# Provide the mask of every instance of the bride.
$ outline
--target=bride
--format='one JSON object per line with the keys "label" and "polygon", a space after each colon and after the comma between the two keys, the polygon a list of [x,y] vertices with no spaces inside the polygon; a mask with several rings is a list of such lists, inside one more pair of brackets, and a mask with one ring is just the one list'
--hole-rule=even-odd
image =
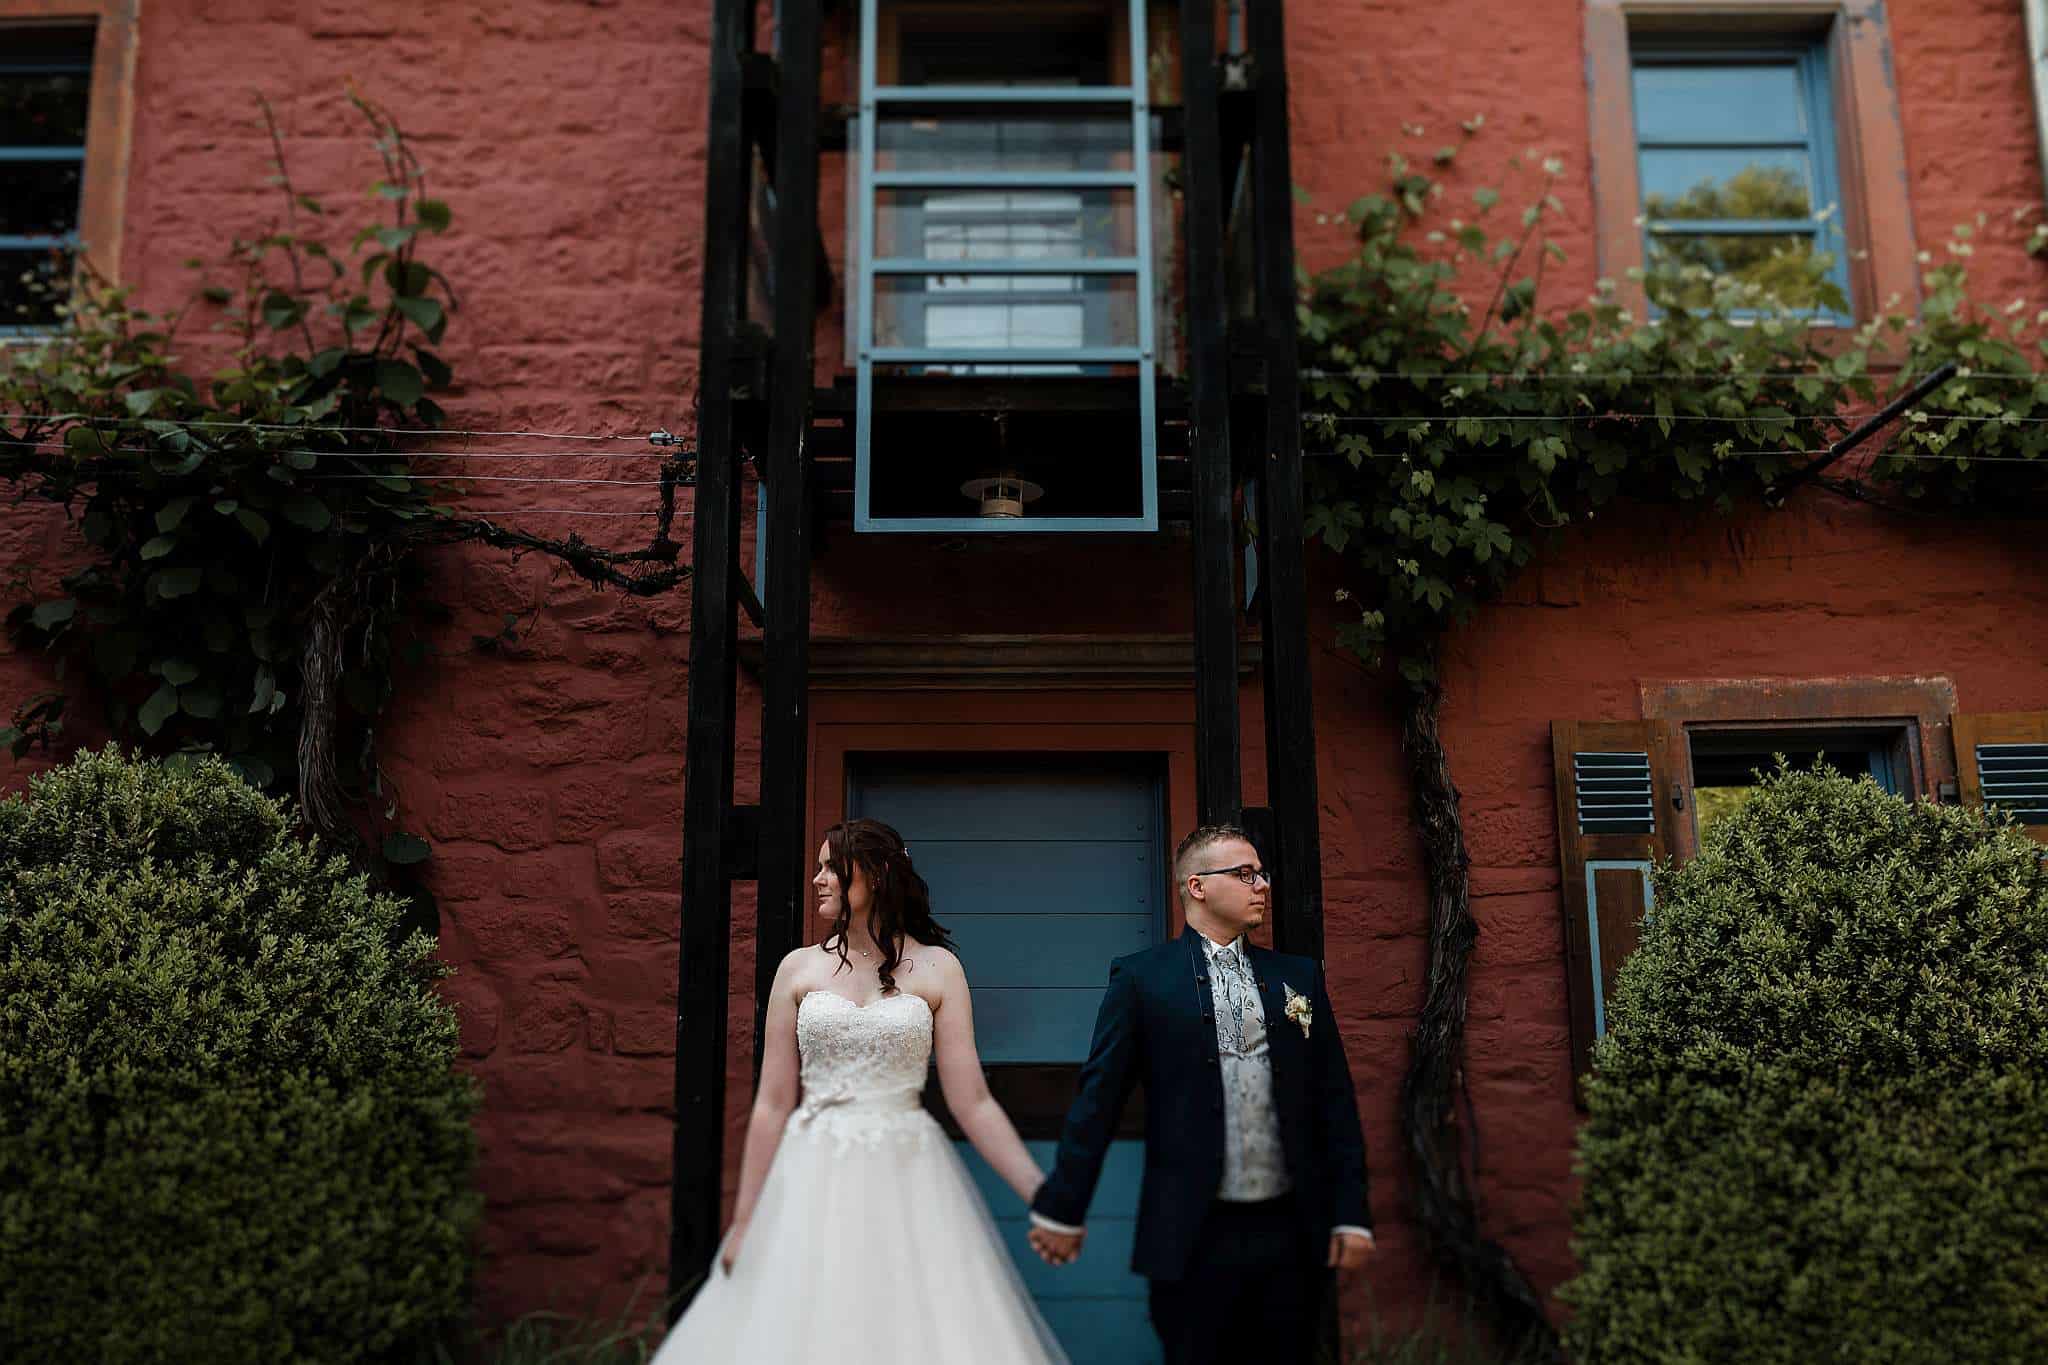
{"label": "bride", "polygon": [[759,1087],[747,1131],[733,1220],[707,1282],[654,1357],[654,1365],[785,1365],[826,1359],[837,1365],[917,1359],[982,1365],[1064,1363],[1068,1359],[1035,1308],[953,1144],[919,1100],[933,1052],[946,1104],[975,1148],[1027,1207],[1044,1176],[988,1088],[976,1053],[969,986],[898,833],[880,822],[856,818],[828,831],[817,859],[818,914],[832,926],[821,944],[788,953],[775,976],[767,1012]]}

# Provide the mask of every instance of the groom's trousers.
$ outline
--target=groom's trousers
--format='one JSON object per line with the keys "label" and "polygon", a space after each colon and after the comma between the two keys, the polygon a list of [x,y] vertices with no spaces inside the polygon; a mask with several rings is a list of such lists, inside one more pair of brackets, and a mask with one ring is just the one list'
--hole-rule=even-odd
{"label": "groom's trousers", "polygon": [[1212,1202],[1185,1276],[1177,1280],[1151,1280],[1150,1317],[1163,1346],[1166,1365],[1312,1365],[1326,1275],[1322,1263],[1305,1261],[1292,1196],[1256,1203]]}

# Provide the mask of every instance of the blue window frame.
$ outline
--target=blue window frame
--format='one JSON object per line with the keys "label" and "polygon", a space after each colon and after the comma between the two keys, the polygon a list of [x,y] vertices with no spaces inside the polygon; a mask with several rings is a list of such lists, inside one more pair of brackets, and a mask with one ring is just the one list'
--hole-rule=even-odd
{"label": "blue window frame", "polygon": [[1703,838],[1708,827],[1746,801],[1755,788],[1757,771],[1768,774],[1774,769],[1776,755],[1784,755],[1795,770],[1809,770],[1818,763],[1851,779],[1869,775],[1887,792],[1910,797],[1911,771],[1904,752],[1905,736],[1898,728],[1846,728],[1813,730],[1697,731],[1689,737],[1696,836]]}
{"label": "blue window frame", "polygon": [[[1841,224],[1839,174],[1826,44],[1819,40],[1763,45],[1632,43],[1632,87],[1646,266],[1695,265],[1769,289],[1781,309],[1829,322],[1849,323],[1849,271]],[[1702,280],[1680,294],[1688,306],[1705,306],[1712,287]],[[1811,260],[1819,254],[1827,257],[1823,276],[1840,298],[1811,283]]]}
{"label": "blue window frame", "polygon": [[[960,78],[940,62],[901,61],[893,85],[878,79],[881,13],[891,0],[862,0],[861,21],[853,340],[856,384],[854,526],[857,531],[1149,531],[1157,529],[1154,297],[1151,243],[1151,137],[1143,0],[1127,0],[1119,13],[1128,77],[1117,82],[1097,63],[1052,67],[1023,49],[1001,79]],[[875,513],[875,386],[877,377],[998,376],[1018,382],[1086,376],[1126,379],[1137,387],[1135,503],[1129,514],[1094,516],[894,516]]]}
{"label": "blue window frame", "polygon": [[78,249],[94,34],[90,28],[19,27],[0,29],[0,336],[42,330],[53,324]]}

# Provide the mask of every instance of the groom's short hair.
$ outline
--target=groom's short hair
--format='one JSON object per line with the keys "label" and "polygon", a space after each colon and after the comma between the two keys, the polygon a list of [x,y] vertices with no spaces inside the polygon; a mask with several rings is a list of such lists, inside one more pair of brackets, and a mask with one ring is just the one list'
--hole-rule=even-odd
{"label": "groom's short hair", "polygon": [[1245,829],[1235,824],[1219,823],[1198,827],[1179,842],[1174,855],[1174,867],[1177,893],[1185,898],[1187,877],[1195,870],[1199,856],[1212,847],[1223,842],[1239,840],[1248,843],[1253,842]]}

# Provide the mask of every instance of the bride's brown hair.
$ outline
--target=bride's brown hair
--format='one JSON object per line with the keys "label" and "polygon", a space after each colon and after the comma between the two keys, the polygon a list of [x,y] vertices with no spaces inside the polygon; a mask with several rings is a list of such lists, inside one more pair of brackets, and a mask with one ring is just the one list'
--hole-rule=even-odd
{"label": "bride's brown hair", "polygon": [[883,955],[877,971],[884,996],[895,991],[894,972],[901,961],[904,939],[956,951],[950,935],[932,918],[928,885],[916,871],[901,836],[891,826],[872,819],[856,818],[831,827],[825,834],[827,862],[840,884],[839,912],[822,946],[837,953],[842,963],[849,966],[846,937],[851,918],[850,891],[856,866],[864,874],[869,890],[866,929]]}

